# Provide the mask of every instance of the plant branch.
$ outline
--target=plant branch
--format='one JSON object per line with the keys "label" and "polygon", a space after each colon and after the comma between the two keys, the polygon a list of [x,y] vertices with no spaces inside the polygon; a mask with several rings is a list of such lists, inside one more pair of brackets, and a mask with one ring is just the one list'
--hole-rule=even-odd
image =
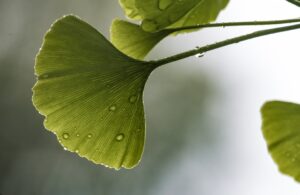
{"label": "plant branch", "polygon": [[296,18],[292,19],[279,20],[263,21],[253,21],[237,22],[233,22],[215,23],[201,24],[192,26],[188,26],[176,28],[167,29],[175,32],[178,31],[185,30],[189,30],[201,28],[221,27],[240,26],[250,26],[265,25],[269,25],[282,24],[291,23],[300,22],[300,18]]}
{"label": "plant branch", "polygon": [[151,61],[156,67],[169,63],[183,59],[198,54],[200,54],[213,50],[229,45],[230,45],[244,41],[258,37],[282,32],[287,31],[298,29],[300,28],[300,24],[295,24],[297,25],[292,25],[264,30],[257,31],[252,33],[240,36],[211,44],[188,51],[172,56],[155,61]]}

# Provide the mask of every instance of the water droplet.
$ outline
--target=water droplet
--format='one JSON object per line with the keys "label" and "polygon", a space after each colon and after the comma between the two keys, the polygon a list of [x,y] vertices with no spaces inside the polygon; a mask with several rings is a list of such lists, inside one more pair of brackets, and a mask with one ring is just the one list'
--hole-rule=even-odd
{"label": "water droplet", "polygon": [[77,153],[79,153],[79,150],[77,149],[74,151]]}
{"label": "water droplet", "polygon": [[200,58],[204,56],[204,53],[198,53],[200,54],[196,54],[195,57]]}
{"label": "water droplet", "polygon": [[67,149],[68,148],[64,147],[64,150],[67,151]]}
{"label": "water droplet", "polygon": [[123,133],[121,133],[119,134],[114,138],[118,141],[122,141],[124,139],[125,135]]}
{"label": "water droplet", "polygon": [[135,103],[137,99],[137,96],[134,95],[130,97],[129,100],[130,103]]}
{"label": "water droplet", "polygon": [[65,139],[67,139],[71,136],[67,133],[63,133],[62,137]]}
{"label": "water droplet", "polygon": [[110,112],[111,111],[115,111],[116,110],[116,106],[114,105],[113,105],[109,107]]}
{"label": "water droplet", "polygon": [[92,134],[91,133],[86,136],[90,139],[91,137],[92,139]]}
{"label": "water droplet", "polygon": [[173,2],[173,0],[160,0],[159,3],[159,8],[160,10],[164,10],[168,8]]}
{"label": "water droplet", "polygon": [[81,135],[78,133],[77,132],[76,137],[79,137]]}

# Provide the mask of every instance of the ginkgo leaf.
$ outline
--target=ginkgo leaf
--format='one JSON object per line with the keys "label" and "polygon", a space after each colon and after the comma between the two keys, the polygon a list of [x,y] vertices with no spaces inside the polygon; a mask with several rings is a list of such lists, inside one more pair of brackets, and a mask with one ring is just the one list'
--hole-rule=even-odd
{"label": "ginkgo leaf", "polygon": [[135,0],[119,0],[119,2],[121,6],[125,12],[125,13],[129,18],[139,20],[141,19],[141,15],[140,17],[138,10],[135,5]]}
{"label": "ginkgo leaf", "polygon": [[163,30],[158,32],[152,33],[144,31],[140,26],[132,23],[121,20],[114,20],[111,26],[110,36],[111,41],[115,46],[117,48],[129,56],[138,59],[143,59],[150,51],[154,46],[164,38],[173,32],[172,30]]}
{"label": "ginkgo leaf", "polygon": [[[173,34],[175,35],[179,33],[199,30],[196,28],[189,30],[177,30],[181,27],[192,26],[199,24],[205,24],[215,20],[220,12],[228,4],[229,0],[203,0],[193,1],[194,7],[189,6],[193,4],[188,4],[188,6],[183,6],[189,1],[178,1],[174,2],[171,0],[160,0],[162,1],[154,0],[147,1],[131,0],[119,0],[128,17],[140,20],[145,17],[141,26],[128,22],[120,20],[114,20],[111,26],[111,41],[119,50],[132,57],[138,59],[143,59],[152,49],[157,44],[168,35]],[[155,15],[164,22],[167,22],[157,28],[156,26],[154,30],[148,29],[153,27],[153,24],[158,24],[158,21],[152,20]],[[180,12],[171,10],[172,6],[174,9],[182,3],[182,6],[187,8],[183,15],[180,15]],[[170,15],[177,15],[181,17],[174,17],[172,21]],[[164,17],[169,18],[164,21]],[[180,9],[180,11],[184,11],[184,9]]]}
{"label": "ginkgo leaf", "polygon": [[146,31],[152,32],[159,31],[169,26],[187,14],[191,10],[196,6],[204,0],[147,0],[149,1],[141,0],[135,0],[135,5],[138,10],[139,14],[143,20],[142,23],[142,28]]}
{"label": "ginkgo leaf", "polygon": [[142,0],[120,0],[120,3],[128,17],[133,19],[142,20],[142,28],[146,31],[152,32],[159,31],[166,28],[170,28],[188,26],[207,23],[215,20],[221,10],[225,8],[229,1],[230,0],[150,0],[146,1]]}
{"label": "ginkgo leaf", "polygon": [[36,58],[35,73],[38,79],[33,89],[33,103],[36,108],[45,118],[44,124],[46,128],[56,134],[59,141],[67,150],[75,152],[93,162],[117,169],[122,167],[131,168],[137,165],[141,158],[143,151],[145,135],[145,125],[143,105],[143,89],[146,81],[153,68],[153,64],[133,59],[120,52],[96,30],[88,24],[74,16],[65,16],[55,22],[45,36],[43,45]]}
{"label": "ginkgo leaf", "polygon": [[179,20],[170,26],[169,28],[174,28],[187,26],[191,26],[199,24],[204,24],[209,23],[216,20],[220,12],[226,7],[229,2],[229,0],[204,0],[202,1],[204,2],[200,3],[191,10],[183,17]]}
{"label": "ginkgo leaf", "polygon": [[269,152],[270,152],[273,159],[278,166],[280,171],[283,173],[293,177],[296,180],[300,182],[300,105],[292,103],[276,101],[268,102],[261,109],[263,121],[262,130],[263,130],[263,134],[267,143]]}

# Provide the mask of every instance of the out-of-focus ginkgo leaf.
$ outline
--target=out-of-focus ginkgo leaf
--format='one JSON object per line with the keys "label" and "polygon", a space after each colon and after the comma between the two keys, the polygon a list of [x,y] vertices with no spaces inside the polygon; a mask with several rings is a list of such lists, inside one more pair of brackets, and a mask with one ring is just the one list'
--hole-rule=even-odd
{"label": "out-of-focus ginkgo leaf", "polygon": [[129,18],[137,20],[141,20],[142,19],[135,5],[135,1],[137,0],[119,0],[119,2],[121,6],[125,12],[125,13]]}
{"label": "out-of-focus ginkgo leaf", "polygon": [[111,35],[110,35],[112,43],[120,50],[129,56],[138,59],[143,59],[151,50],[154,46],[164,38],[173,32],[173,30],[163,30],[158,32],[152,33],[144,31],[140,26],[132,23],[117,19],[112,22],[111,28]]}
{"label": "out-of-focus ginkgo leaf", "polygon": [[141,26],[128,22],[120,20],[114,20],[111,26],[111,41],[119,50],[132,57],[138,59],[142,59],[150,52],[152,48],[168,35],[198,30],[198,28],[179,30],[182,27],[196,26],[198,24],[205,24],[214,21],[217,17],[221,10],[225,8],[229,1],[230,0],[182,0],[178,1],[168,0],[151,0],[147,1],[137,0],[120,0],[120,3],[128,17],[133,19],[142,20]]}
{"label": "out-of-focus ginkgo leaf", "polygon": [[225,8],[229,1],[230,0],[150,0],[146,1],[142,0],[121,0],[120,2],[125,12],[128,17],[133,19],[142,20],[141,26],[145,31],[154,32],[169,28],[189,26],[207,23],[216,20],[217,17],[220,11]]}
{"label": "out-of-focus ginkgo leaf", "polygon": [[33,103],[37,110],[45,117],[44,124],[46,128],[54,133],[65,149],[71,151],[96,163],[117,169],[122,167],[131,168],[137,165],[141,158],[143,151],[145,136],[145,125],[143,105],[143,91],[145,83],[154,66],[150,63],[136,60],[129,57],[120,52],[95,29],[77,17],[69,15],[57,20],[45,36],[42,47],[36,58],[35,73],[38,79],[33,89]]}
{"label": "out-of-focus ginkgo leaf", "polygon": [[269,152],[270,152],[273,159],[278,166],[281,172],[290,176],[294,178],[300,182],[300,105],[292,103],[276,101],[272,101],[266,103],[261,110],[262,114],[263,122],[262,128],[263,134],[267,143]]}
{"label": "out-of-focus ginkgo leaf", "polygon": [[166,28],[184,16],[191,10],[200,3],[204,0],[146,0],[148,1],[142,0],[135,0],[135,4],[137,9],[143,20],[141,25],[144,30],[151,32],[159,31]]}
{"label": "out-of-focus ginkgo leaf", "polygon": [[169,28],[176,28],[180,27],[191,26],[199,24],[204,24],[212,22],[216,20],[220,12],[226,7],[229,2],[229,0],[204,0],[202,1],[204,2],[200,3],[191,10],[183,17],[179,20],[170,26]]}

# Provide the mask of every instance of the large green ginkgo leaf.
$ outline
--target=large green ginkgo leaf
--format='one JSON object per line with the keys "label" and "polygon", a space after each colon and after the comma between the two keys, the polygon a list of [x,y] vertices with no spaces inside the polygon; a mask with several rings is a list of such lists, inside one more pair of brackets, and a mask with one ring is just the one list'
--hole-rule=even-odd
{"label": "large green ginkgo leaf", "polygon": [[138,59],[143,59],[151,50],[154,46],[164,38],[175,31],[170,30],[165,30],[153,33],[147,32],[143,30],[140,26],[126,21],[120,20],[114,20],[111,26],[110,37],[113,44],[120,50],[129,56]]}
{"label": "large green ginkgo leaf", "polygon": [[271,154],[273,159],[277,164],[279,166],[279,170],[284,173],[295,178],[298,181],[300,181],[300,105],[292,103],[276,101],[268,102],[261,109],[263,121],[262,130],[268,146],[268,149]]}
{"label": "large green ginkgo leaf", "polygon": [[120,52],[96,30],[86,23],[74,16],[66,16],[54,23],[46,35],[41,49],[36,58],[35,72],[38,78],[33,90],[33,102],[36,108],[45,118],[44,124],[47,129],[55,133],[60,143],[68,150],[74,152],[96,163],[117,169],[122,168],[132,168],[140,161],[143,150],[145,135],[145,126],[143,106],[143,89],[146,81],[153,68],[152,64],[132,59]]}

